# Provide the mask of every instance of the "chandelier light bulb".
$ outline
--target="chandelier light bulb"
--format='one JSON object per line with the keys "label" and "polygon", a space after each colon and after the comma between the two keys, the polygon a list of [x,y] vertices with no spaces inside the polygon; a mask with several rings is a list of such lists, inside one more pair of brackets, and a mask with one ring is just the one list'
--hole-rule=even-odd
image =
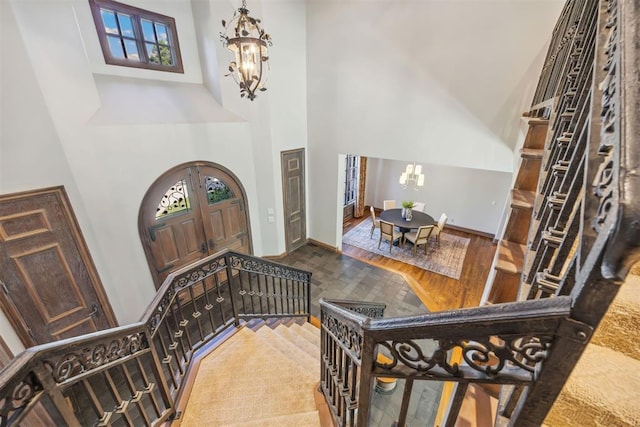
{"label": "chandelier light bulb", "polygon": [[415,191],[418,191],[420,187],[424,186],[425,177],[422,173],[422,165],[417,165],[414,163],[407,165],[405,171],[401,173],[399,180],[400,185],[405,189],[408,187],[408,182],[413,182]]}

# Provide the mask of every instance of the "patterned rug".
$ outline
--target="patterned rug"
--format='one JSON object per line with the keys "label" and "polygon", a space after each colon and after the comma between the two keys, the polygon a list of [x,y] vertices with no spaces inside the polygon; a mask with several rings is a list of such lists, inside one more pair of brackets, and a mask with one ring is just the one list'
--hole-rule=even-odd
{"label": "patterned rug", "polygon": [[413,245],[408,241],[404,247],[393,247],[389,255],[389,241],[383,241],[378,250],[380,233],[379,229],[374,230],[373,238],[370,237],[371,225],[371,219],[367,219],[348,232],[343,237],[343,243],[350,245],[406,263],[439,274],[456,279],[460,278],[461,273],[466,253],[470,240],[469,238],[449,234],[442,232],[440,238],[440,246],[436,242],[435,237],[431,237],[427,249],[427,253],[425,257],[423,247],[419,245],[416,256],[413,255]]}

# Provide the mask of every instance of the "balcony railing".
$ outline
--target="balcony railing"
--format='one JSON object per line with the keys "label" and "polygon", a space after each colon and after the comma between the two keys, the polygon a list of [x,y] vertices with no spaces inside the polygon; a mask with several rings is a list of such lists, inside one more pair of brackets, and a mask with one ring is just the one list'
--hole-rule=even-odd
{"label": "balcony railing", "polygon": [[57,425],[81,426],[92,425],[153,425],[169,419],[175,414],[175,405],[195,353],[231,326],[252,318],[309,316],[310,298],[309,288],[311,273],[250,256],[229,251],[222,251],[172,274],[167,278],[138,323],[30,348],[14,359],[0,374],[0,427],[18,425],[36,404],[41,403]]}
{"label": "balcony railing", "polygon": [[[452,381],[457,383],[455,396],[444,425],[454,425],[468,383],[506,384],[531,384],[547,356],[552,344],[570,313],[570,297],[558,298],[442,312],[411,317],[384,319],[380,310],[355,309],[353,301],[347,305],[342,301],[321,301],[321,386],[337,426],[370,426],[370,408],[376,377],[408,379],[403,394],[398,425],[404,425],[411,394],[410,385],[417,380]],[[451,362],[451,353],[456,350],[461,352],[464,363]],[[378,359],[379,352],[387,357]]]}

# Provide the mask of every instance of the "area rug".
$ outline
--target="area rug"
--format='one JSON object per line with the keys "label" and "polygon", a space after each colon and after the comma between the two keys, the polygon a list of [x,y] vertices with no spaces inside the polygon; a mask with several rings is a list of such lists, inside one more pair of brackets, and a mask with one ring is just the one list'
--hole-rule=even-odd
{"label": "area rug", "polygon": [[373,238],[370,237],[371,227],[371,220],[369,219],[359,224],[343,236],[343,244],[347,244],[430,271],[439,274],[456,279],[460,277],[470,239],[442,232],[440,236],[440,245],[437,244],[435,237],[431,237],[427,249],[426,257],[423,247],[419,246],[416,254],[414,257],[412,244],[408,241],[404,247],[394,246],[389,255],[389,242],[385,241],[378,247],[380,233],[379,229],[374,230]]}

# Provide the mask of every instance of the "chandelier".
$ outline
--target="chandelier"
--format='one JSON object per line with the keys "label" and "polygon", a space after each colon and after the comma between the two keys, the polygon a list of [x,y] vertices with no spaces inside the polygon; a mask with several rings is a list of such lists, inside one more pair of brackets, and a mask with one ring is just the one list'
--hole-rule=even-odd
{"label": "chandelier", "polygon": [[408,164],[405,171],[401,174],[399,182],[405,190],[408,186],[408,182],[413,182],[415,191],[418,191],[419,187],[424,186],[424,174],[422,174],[422,165],[418,165],[414,162],[413,164]]}
{"label": "chandelier", "polygon": [[273,45],[270,36],[260,26],[260,20],[249,16],[249,11],[246,7],[246,0],[242,0],[242,5],[234,14],[230,22],[222,21],[223,31],[220,35],[223,46],[233,53],[233,57],[228,66],[229,73],[224,76],[231,75],[240,88],[241,97],[246,97],[251,100],[255,99],[257,91],[266,91],[266,84],[268,64],[268,56],[267,47]]}

